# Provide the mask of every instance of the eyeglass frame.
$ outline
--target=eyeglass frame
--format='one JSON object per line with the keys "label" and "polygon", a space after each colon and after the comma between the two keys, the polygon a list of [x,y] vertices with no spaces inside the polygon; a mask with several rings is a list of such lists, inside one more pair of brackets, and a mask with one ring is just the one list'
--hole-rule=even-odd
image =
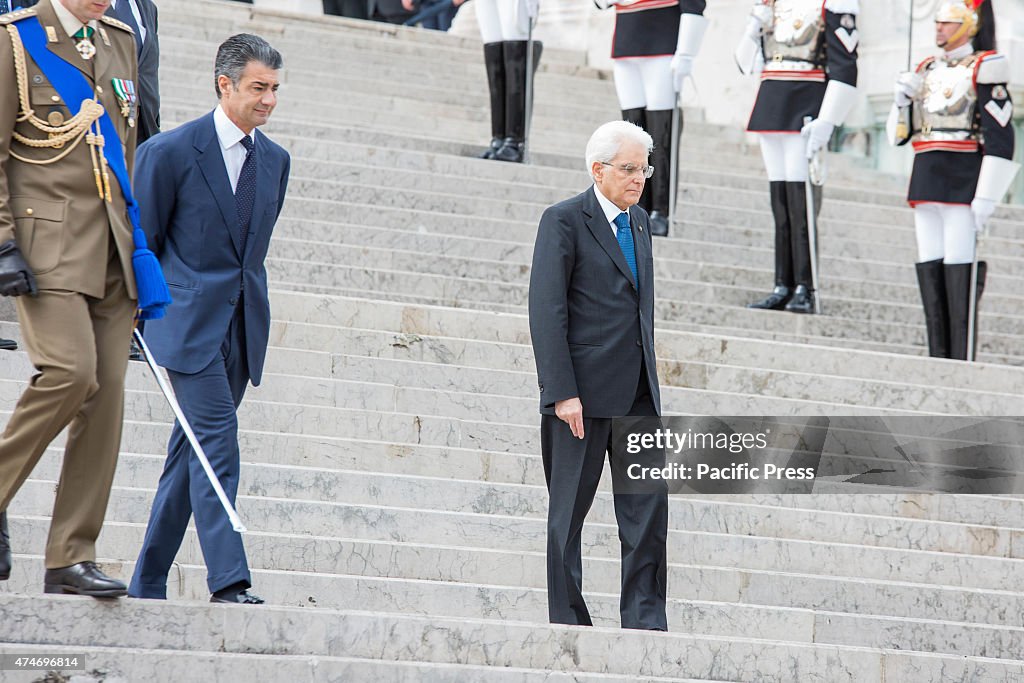
{"label": "eyeglass frame", "polygon": [[631,164],[619,165],[609,162],[599,161],[600,164],[613,167],[630,176],[636,175],[638,172],[646,179],[650,179],[654,174],[654,165],[648,165],[629,170],[625,167]]}

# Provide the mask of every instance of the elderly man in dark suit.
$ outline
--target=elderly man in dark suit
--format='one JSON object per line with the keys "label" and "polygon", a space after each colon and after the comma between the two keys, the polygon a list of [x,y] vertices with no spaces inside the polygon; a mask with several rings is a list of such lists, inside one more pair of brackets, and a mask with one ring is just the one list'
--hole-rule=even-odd
{"label": "elderly man in dark suit", "polygon": [[[241,33],[228,39],[219,47],[215,67],[215,87],[221,102],[213,112],[153,138],[140,147],[135,182],[150,245],[158,255],[175,302],[164,319],[149,322],[144,335],[158,363],[164,366],[185,414],[231,501],[237,493],[240,467],[236,412],[249,382],[259,385],[269,336],[270,316],[265,261],[272,231],[284,200],[290,165],[288,153],[255,128],[266,123],[276,103],[282,56],[260,37]],[[136,597],[165,598],[167,577],[191,516],[195,515],[196,527],[208,571],[207,583],[214,602],[258,604],[264,601],[250,592],[251,578],[240,534],[233,530],[180,425],[175,425],[170,438],[167,459],[128,594]]]}
{"label": "elderly man in dark suit", "polygon": [[[652,243],[648,213],[636,205],[654,169],[647,165],[653,139],[639,127],[622,120],[600,126],[587,144],[586,164],[595,184],[581,194],[548,208],[541,217],[534,253],[529,296],[530,327],[539,379],[542,457],[550,497],[547,552],[549,617],[553,623],[592,625],[582,593],[581,533],[585,517],[592,505],[610,444],[613,417],[660,415],[660,394],[655,360],[653,320],[654,298]],[[621,621],[625,628],[666,630],[667,493],[616,493],[614,502],[622,548]],[[625,465],[612,457],[612,471]]]}

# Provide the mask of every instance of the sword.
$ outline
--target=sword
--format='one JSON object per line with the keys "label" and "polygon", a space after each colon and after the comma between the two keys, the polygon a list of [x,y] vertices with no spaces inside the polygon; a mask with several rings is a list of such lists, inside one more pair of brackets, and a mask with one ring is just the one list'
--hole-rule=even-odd
{"label": "sword", "polygon": [[529,163],[529,140],[532,116],[533,94],[534,77],[533,70],[534,53],[533,48],[533,33],[535,18],[528,16],[528,30],[526,64],[525,116],[524,129],[523,163]]}
{"label": "sword", "polygon": [[677,201],[678,171],[678,151],[681,119],[680,104],[681,91],[676,91],[675,96],[671,122],[669,159],[670,173],[669,204],[669,226],[675,219],[675,212]]}
{"label": "sword", "polygon": [[[821,310],[820,292],[818,278],[817,226],[817,222],[813,190],[812,175],[823,176],[821,163],[818,158],[821,154],[820,149],[813,158],[808,161],[808,173],[805,182],[806,207],[809,244],[814,307],[815,314],[820,315]],[[804,126],[811,122],[811,117],[804,117]],[[824,178],[820,176],[821,184],[825,183]]]}
{"label": "sword", "polygon": [[978,260],[977,255],[978,238],[975,232],[975,244],[973,257],[971,265],[968,308],[967,348],[966,361],[972,363],[975,359],[975,342],[977,283]]}
{"label": "sword", "polygon": [[171,388],[167,383],[159,369],[140,331],[135,328],[134,335],[145,358],[161,390],[193,448],[221,504],[228,516],[234,530],[239,533],[245,533],[247,530],[228,498],[204,451],[183,412]]}

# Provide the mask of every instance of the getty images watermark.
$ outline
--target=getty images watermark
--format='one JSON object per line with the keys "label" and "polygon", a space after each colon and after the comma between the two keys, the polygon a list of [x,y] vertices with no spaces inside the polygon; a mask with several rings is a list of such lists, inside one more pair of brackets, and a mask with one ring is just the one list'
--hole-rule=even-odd
{"label": "getty images watermark", "polygon": [[621,418],[613,423],[611,465],[616,491],[641,493],[667,490],[671,493],[825,493],[892,492],[898,490],[990,494],[1024,493],[1024,418],[1010,417],[994,418],[839,416],[791,417],[701,417]]}

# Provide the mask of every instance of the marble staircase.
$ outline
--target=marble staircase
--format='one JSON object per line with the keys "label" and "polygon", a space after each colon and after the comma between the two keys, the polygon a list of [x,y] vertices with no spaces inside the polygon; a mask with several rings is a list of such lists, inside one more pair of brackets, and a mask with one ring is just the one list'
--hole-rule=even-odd
{"label": "marble staircase", "polygon": [[[471,158],[490,136],[479,43],[458,37],[332,18],[311,19],[220,0],[181,0],[161,5],[163,119],[169,128],[211,109],[212,57],[220,40],[241,30],[265,35],[286,57],[280,106],[265,131],[293,154],[291,189],[268,258],[274,319],[264,385],[250,390],[240,413],[243,471],[238,505],[256,588],[269,605],[248,609],[209,604],[202,556],[194,530],[188,531],[164,602],[41,596],[42,551],[61,459],[58,439],[10,507],[15,573],[0,589],[0,654],[78,653],[86,662],[81,680],[620,682],[633,681],[1011,681],[1024,679],[1024,498],[914,494],[673,496],[670,503],[669,634],[618,629],[618,547],[610,487],[604,481],[584,533],[586,590],[596,626],[583,628],[547,625],[544,554],[547,499],[540,459],[536,383],[525,308],[535,224],[545,206],[587,188],[582,149],[592,128],[619,115],[609,74],[587,67],[581,53],[548,50],[538,76],[532,164],[510,165]],[[759,153],[740,132],[704,124],[699,110],[686,110],[679,216],[669,238],[656,241],[658,353],[665,411],[693,415],[1019,415],[1024,413],[1024,207],[1001,206],[982,249],[993,270],[982,305],[979,364],[928,359],[913,268],[915,236],[901,181],[834,158],[822,216],[823,317],[745,310],[771,282],[771,224]],[[99,550],[101,565],[114,576],[130,577],[161,467],[172,416],[145,367],[131,364],[122,453]],[[0,354],[0,414],[9,415],[32,369],[24,352]],[[0,681],[35,681],[42,673],[2,671]],[[0,336],[20,336],[16,322],[0,322]]]}

